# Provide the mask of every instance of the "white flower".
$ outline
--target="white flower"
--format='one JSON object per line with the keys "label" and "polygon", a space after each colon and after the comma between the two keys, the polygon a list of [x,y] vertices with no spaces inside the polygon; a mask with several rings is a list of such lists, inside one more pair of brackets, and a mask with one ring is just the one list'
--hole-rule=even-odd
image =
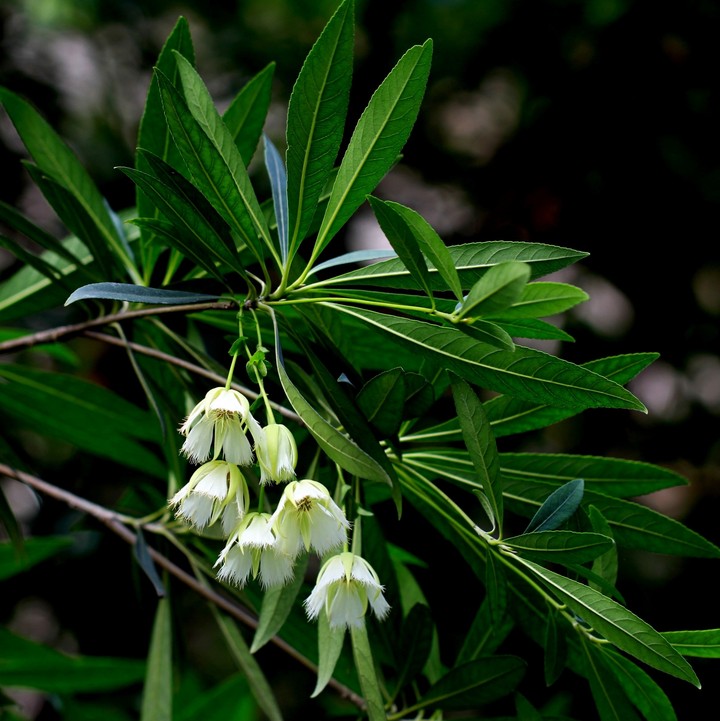
{"label": "white flower", "polygon": [[363,625],[368,603],[379,620],[383,620],[391,609],[383,594],[383,588],[375,571],[363,558],[350,552],[344,552],[330,558],[322,567],[318,575],[315,587],[304,603],[309,619],[317,618],[323,609],[326,613],[331,627],[359,627]]}
{"label": "white flower", "polygon": [[292,481],[286,486],[272,518],[273,529],[284,552],[294,557],[298,555],[304,547],[306,551],[313,549],[321,555],[345,543],[350,525],[341,509],[332,499],[326,487],[313,480],[306,479],[299,481]]}
{"label": "white flower", "polygon": [[224,530],[227,534],[245,514],[249,501],[249,494],[246,481],[237,465],[222,461],[211,461],[199,467],[193,474],[187,484],[171,498],[168,505],[176,507],[176,514],[199,529],[216,522],[221,516]]}
{"label": "white flower", "polygon": [[297,463],[298,456],[296,444],[292,433],[286,426],[279,424],[270,424],[265,426],[256,443],[255,449],[261,472],[260,484],[266,484],[272,482],[292,481],[295,477],[295,467]]}
{"label": "white flower", "polygon": [[218,558],[216,566],[222,564],[217,578],[231,582],[240,587],[244,586],[250,576],[254,578],[258,576],[263,587],[278,586],[283,585],[293,577],[293,558],[282,552],[278,547],[275,536],[271,530],[271,514],[252,512],[247,514],[238,526]]}
{"label": "white flower", "polygon": [[252,447],[246,435],[249,429],[254,438],[260,437],[261,428],[250,412],[249,402],[243,395],[234,390],[219,387],[208,391],[203,400],[194,407],[178,431],[186,437],[181,450],[193,462],[203,462],[212,457],[216,460],[222,451],[226,461],[240,465],[250,465],[253,461]]}

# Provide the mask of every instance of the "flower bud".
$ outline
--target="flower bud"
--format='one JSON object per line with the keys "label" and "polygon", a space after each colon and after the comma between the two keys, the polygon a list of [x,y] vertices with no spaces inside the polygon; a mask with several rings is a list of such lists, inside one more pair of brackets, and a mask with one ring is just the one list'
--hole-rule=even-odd
{"label": "flower bud", "polygon": [[295,478],[295,467],[298,459],[297,448],[292,432],[286,426],[279,424],[270,424],[265,427],[256,444],[255,450],[261,471],[261,484],[291,481]]}

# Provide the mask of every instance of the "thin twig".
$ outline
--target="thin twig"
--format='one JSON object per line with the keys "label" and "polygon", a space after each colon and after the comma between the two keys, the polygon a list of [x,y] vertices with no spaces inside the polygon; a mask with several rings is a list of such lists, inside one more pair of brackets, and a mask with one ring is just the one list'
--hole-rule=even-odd
{"label": "thin twig", "polygon": [[146,316],[172,313],[195,312],[205,310],[228,310],[237,306],[231,302],[210,302],[204,303],[178,305],[163,307],[154,307],[122,312],[103,316],[79,323],[60,326],[5,341],[0,344],[0,353],[17,350],[34,346],[38,344],[55,342],[62,338],[80,334],[89,329],[127,320]]}
{"label": "thin twig", "polygon": [[[33,475],[0,463],[0,474],[16,479],[49,496],[98,519],[112,531],[132,546],[136,543],[137,535],[124,525],[128,518],[61,488]],[[204,585],[161,553],[152,548],[148,548],[149,554],[157,565],[163,568],[194,591],[248,627],[256,629],[259,621],[254,615],[238,604]],[[318,667],[309,659],[278,636],[273,636],[271,642],[312,672],[317,673]],[[365,700],[345,685],[331,678],[327,684],[359,708],[365,708]],[[145,524],[145,528],[152,531],[156,524]]]}

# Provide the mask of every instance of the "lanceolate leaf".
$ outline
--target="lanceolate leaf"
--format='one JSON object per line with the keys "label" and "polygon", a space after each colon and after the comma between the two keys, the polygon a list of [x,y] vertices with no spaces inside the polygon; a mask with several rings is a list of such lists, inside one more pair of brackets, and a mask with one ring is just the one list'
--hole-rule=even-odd
{"label": "lanceolate leaf", "polygon": [[[182,159],[172,139],[162,108],[157,79],[153,76],[149,85],[144,111],[140,121],[136,148],[142,148],[161,158],[174,168],[182,165]],[[177,67],[173,51],[180,52],[189,62],[194,63],[194,51],[188,23],[184,17],[180,17],[161,50],[156,65],[176,86],[178,82]],[[152,232],[142,233],[140,244],[143,266],[146,277],[150,275],[155,260],[163,248],[152,245]],[[138,186],[136,192],[138,217],[156,217],[158,212],[155,203],[147,198],[142,188]],[[148,172],[149,168],[145,157],[140,153],[136,153],[135,168],[141,172]]]}
{"label": "lanceolate leaf", "polygon": [[573,515],[581,503],[584,490],[584,481],[580,479],[575,479],[563,485],[551,494],[532,518],[525,532],[553,530],[557,528]]}
{"label": "lanceolate leaf", "polygon": [[525,285],[519,297],[511,306],[504,309],[499,316],[503,319],[514,319],[537,318],[561,313],[588,299],[588,294],[576,287],[567,284],[554,282],[536,282]]}
{"label": "lanceolate leaf", "polygon": [[377,462],[328,422],[301,394],[290,379],[285,370],[280,348],[279,335],[276,327],[276,362],[278,374],[284,391],[290,403],[303,420],[309,431],[328,456],[344,469],[361,477],[391,484],[390,479],[386,472]]}
{"label": "lanceolate leaf", "polygon": [[172,671],[173,667],[172,656],[172,630],[170,601],[166,598],[160,598],[157,608],[151,638],[140,717],[141,721],[172,721],[172,706],[173,692]]}
{"label": "lanceolate leaf", "polygon": [[581,637],[580,641],[584,655],[583,662],[584,674],[588,680],[596,708],[600,716],[601,721],[641,721],[636,713],[622,687],[607,667],[602,657],[603,651],[586,639]]}
{"label": "lanceolate leaf", "polygon": [[318,621],[318,676],[315,687],[311,696],[313,698],[320,694],[332,677],[338,660],[342,651],[345,634],[345,626],[331,628],[326,613],[321,611]]}
{"label": "lanceolate leaf", "polygon": [[274,212],[280,248],[280,254],[283,265],[287,262],[289,241],[288,236],[288,213],[287,180],[285,168],[281,156],[268,136],[264,135],[265,157],[265,162],[270,181]]}
{"label": "lanceolate leaf", "polygon": [[493,514],[493,522],[502,536],[503,520],[503,501],[499,470],[499,459],[494,438],[484,413],[482,403],[471,387],[463,381],[455,377],[452,382],[452,392],[456,411],[459,419],[464,441],[477,476],[485,495],[489,500]]}
{"label": "lanceolate leaf", "polygon": [[503,476],[507,478],[547,481],[561,485],[577,478],[583,478],[586,488],[609,495],[628,498],[649,493],[666,488],[687,485],[687,480],[674,471],[653,464],[619,458],[565,454],[515,453],[503,453],[500,459]]}
{"label": "lanceolate leaf", "polygon": [[412,348],[433,363],[450,370],[472,383],[501,392],[506,392],[522,398],[563,406],[628,408],[645,411],[644,406],[631,393],[612,381],[573,364],[542,352],[519,347],[513,352],[498,350],[468,338],[456,329],[443,327],[420,321],[382,314],[377,312],[333,304],[332,308],[362,320],[376,328],[384,331],[402,345]]}
{"label": "lanceolate leaf", "polygon": [[139,303],[167,305],[181,305],[217,301],[217,296],[160,288],[160,289],[121,283],[103,282],[85,285],[74,291],[68,298],[65,305],[81,300],[94,299],[108,299]]}
{"label": "lanceolate leaf", "polygon": [[421,46],[416,46],[407,51],[374,94],[358,122],[341,163],[311,257],[313,262],[333,237],[351,216],[392,166],[409,135],[420,107],[429,73],[433,43],[429,40]]}
{"label": "lanceolate leaf", "polygon": [[288,199],[290,222],[290,258],[294,257],[297,248],[308,233],[317,204],[340,148],[348,106],[353,65],[354,9],[352,0],[348,0],[341,4],[317,40],[307,57],[294,86],[288,107],[287,138]]}
{"label": "lanceolate leaf", "polygon": [[566,531],[539,531],[522,534],[524,535],[503,539],[503,544],[509,546],[523,556],[532,560],[554,562],[562,564],[569,563],[581,564],[592,560],[614,546],[612,539],[597,533]]}
{"label": "lanceolate leaf", "polygon": [[435,630],[430,611],[427,605],[417,602],[410,610],[404,620],[401,632],[398,655],[400,662],[396,690],[400,691],[406,683],[412,681],[425,665],[431,652]]}
{"label": "lanceolate leaf", "polygon": [[500,326],[488,321],[481,319],[477,319],[473,321],[472,325],[463,323],[456,325],[459,330],[475,340],[506,351],[514,351],[515,345],[510,335]]}
{"label": "lanceolate leaf", "polygon": [[0,686],[12,688],[28,688],[63,694],[105,691],[126,687],[142,681],[145,671],[145,663],[134,659],[81,656],[70,656],[13,634],[4,628],[0,628]]}
{"label": "lanceolate leaf", "polygon": [[336,266],[347,264],[359,263],[384,259],[398,256],[394,250],[386,249],[379,249],[375,250],[362,250],[349,252],[315,265],[313,269],[313,273],[317,273]]}
{"label": "lanceolate leaf", "polygon": [[413,710],[426,707],[445,709],[463,709],[481,706],[511,693],[517,686],[525,674],[526,663],[518,657],[497,655],[476,659],[451,670],[429,689],[419,702],[413,706]]}
{"label": "lanceolate leaf", "polygon": [[159,441],[159,428],[150,414],[141,410],[110,391],[97,385],[69,375],[42,371],[9,364],[0,364],[0,378],[8,382],[0,382],[0,403],[4,413],[36,432],[67,441],[81,448],[150,474],[165,477],[165,468],[156,455],[140,444],[139,440],[148,441]]}
{"label": "lanceolate leaf", "polygon": [[236,96],[222,115],[222,119],[235,143],[245,166],[249,165],[254,155],[266,118],[272,95],[272,84],[275,66],[273,61],[249,81]]}
{"label": "lanceolate leaf", "polygon": [[399,429],[402,419],[406,393],[405,374],[401,368],[394,368],[371,378],[361,389],[357,396],[357,403],[369,422],[377,427],[384,436],[389,437],[395,435]]}
{"label": "lanceolate leaf", "polygon": [[453,293],[458,301],[463,301],[462,285],[450,251],[438,234],[422,216],[412,209],[395,202],[385,201],[384,205],[402,221],[415,239],[421,250],[446,284],[447,288]]}
{"label": "lanceolate leaf", "polygon": [[138,280],[132,261],[118,234],[104,200],[99,191],[80,161],[49,125],[30,104],[5,88],[0,88],[0,99],[25,145],[40,169],[58,184],[67,190],[82,208],[114,254],[133,276],[133,280]]}
{"label": "lanceolate leaf", "polygon": [[492,267],[475,283],[462,303],[456,313],[458,319],[487,316],[499,313],[516,301],[530,278],[530,267],[526,264],[516,261],[508,261]]}
{"label": "lanceolate leaf", "polygon": [[[223,140],[222,153],[189,109],[182,97],[167,78],[156,71],[167,122],[195,185],[224,219],[239,235],[258,260],[264,256],[264,251],[258,237],[258,227],[265,235],[267,248],[271,247],[267,225],[236,147],[226,128],[220,128],[221,119],[210,116]],[[198,93],[195,100],[207,100]],[[178,58],[181,68],[187,68],[182,61]]]}
{"label": "lanceolate leaf", "polygon": [[296,564],[294,571],[295,575],[291,583],[284,586],[278,586],[267,589],[264,595],[256,631],[249,652],[254,653],[262,647],[274,636],[278,633],[287,619],[290,612],[304,581],[309,556],[305,555]]}
{"label": "lanceolate leaf", "polygon": [[703,658],[720,658],[720,628],[683,631],[669,631],[662,634],[675,648],[678,652],[685,656]]}
{"label": "lanceolate leaf", "polygon": [[432,299],[432,291],[430,286],[429,271],[424,257],[421,251],[417,238],[404,221],[391,206],[376,198],[369,195],[368,199],[375,215],[385,236],[413,278],[428,296]]}
{"label": "lanceolate leaf", "polygon": [[582,584],[548,570],[526,559],[517,558],[518,562],[530,569],[558,598],[619,649],[635,657],[651,666],[699,687],[699,682],[693,670],[687,662],[658,632],[627,609],[600,593]]}
{"label": "lanceolate leaf", "polygon": [[[463,289],[469,289],[490,267],[506,261],[520,261],[528,264],[531,269],[531,280],[561,269],[587,256],[587,253],[561,247],[536,243],[509,241],[486,241],[448,247],[449,254],[456,269]],[[370,285],[388,286],[397,289],[419,289],[400,259],[393,259],[384,261],[323,281],[322,285],[346,284],[359,286]],[[448,286],[444,278],[431,263],[430,274],[433,290],[446,290]]]}
{"label": "lanceolate leaf", "polygon": [[645,671],[622,655],[610,649],[603,649],[602,658],[606,665],[612,672],[630,700],[641,712],[644,718],[650,721],[677,721],[677,716],[667,696],[658,685]]}
{"label": "lanceolate leaf", "polygon": [[350,627],[354,661],[366,706],[366,710],[369,721],[386,721],[387,717],[385,711],[383,699],[368,637],[365,624]]}

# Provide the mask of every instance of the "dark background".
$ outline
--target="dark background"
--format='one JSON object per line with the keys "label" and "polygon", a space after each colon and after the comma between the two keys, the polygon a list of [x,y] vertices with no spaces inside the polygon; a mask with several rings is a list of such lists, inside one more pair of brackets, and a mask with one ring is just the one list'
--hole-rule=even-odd
{"label": "dark background", "polygon": [[[686,475],[691,486],[654,495],[648,502],[719,544],[720,444],[720,256],[716,220],[720,206],[720,98],[718,91],[720,4],[711,1],[657,2],[650,0],[368,0],[356,3],[357,33],[356,64],[349,120],[350,129],[376,87],[408,46],[434,38],[433,68],[424,105],[401,164],[381,185],[379,194],[417,208],[450,243],[501,239],[545,242],[589,252],[591,256],[558,277],[588,290],[592,299],[560,320],[578,342],[548,349],[576,362],[622,353],[657,351],[662,357],[630,387],[649,406],[649,415],[596,411],[548,429],[539,441],[543,450],[621,456],[661,464]],[[189,18],[199,70],[220,106],[227,103],[247,79],[273,60],[277,61],[274,101],[266,130],[282,148],[286,102],[304,56],[336,6],[335,0],[252,0],[222,3],[118,2],[6,2],[0,5],[0,83],[29,98],[77,151],[116,210],[134,204],[133,184],[113,167],[132,164],[135,136],[154,59],[179,15]],[[659,629],[720,627],[708,579],[717,577],[717,562],[628,555],[623,560],[621,588],[631,609]],[[24,153],[5,117],[0,115],[0,195],[55,232],[62,232],[19,165]],[[716,667],[697,663],[705,688],[701,693],[664,679],[681,719],[708,717],[700,709],[717,707]],[[363,211],[345,236],[348,247],[376,244],[375,230]],[[46,591],[44,595],[75,634],[82,620],[63,608],[63,594]],[[123,601],[135,612],[142,604],[134,587]],[[0,279],[12,273],[12,257],[1,255]],[[133,641],[117,639],[115,653],[134,653]],[[108,649],[85,642],[85,653],[109,653]]]}

